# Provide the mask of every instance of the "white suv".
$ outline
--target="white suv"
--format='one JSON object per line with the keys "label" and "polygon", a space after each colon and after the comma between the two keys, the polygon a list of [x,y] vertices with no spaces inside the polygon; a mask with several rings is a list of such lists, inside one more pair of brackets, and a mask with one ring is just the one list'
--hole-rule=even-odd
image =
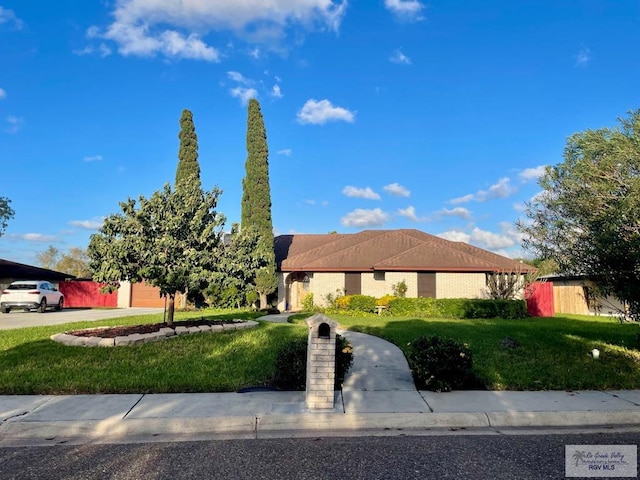
{"label": "white suv", "polygon": [[44,313],[48,307],[53,307],[57,310],[63,309],[64,298],[63,294],[54,286],[49,282],[45,281],[17,281],[10,284],[7,288],[3,290],[0,296],[0,308],[3,313],[9,313],[11,309],[21,309],[26,310],[37,309],[39,313]]}

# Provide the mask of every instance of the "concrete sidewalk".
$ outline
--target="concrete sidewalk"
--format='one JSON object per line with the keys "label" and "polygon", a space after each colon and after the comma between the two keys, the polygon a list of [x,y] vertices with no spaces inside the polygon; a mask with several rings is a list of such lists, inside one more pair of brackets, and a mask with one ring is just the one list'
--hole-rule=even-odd
{"label": "concrete sidewalk", "polygon": [[[458,391],[443,393],[416,391],[405,356],[396,346],[379,338],[355,332],[339,331],[352,343],[354,350],[354,365],[346,377],[341,391],[335,391],[334,410],[308,411],[304,392],[252,391],[244,393],[143,394],[45,396],[0,396],[0,446],[92,442],[120,442],[137,441],[212,438],[259,438],[298,435],[354,435],[379,432],[421,433],[432,430],[470,428],[486,429],[548,427],[640,426],[640,390],[623,391],[533,392],[503,391]],[[279,316],[276,321],[287,321]]]}
{"label": "concrete sidewalk", "polygon": [[345,401],[346,394],[337,390],[334,411],[311,412],[306,409],[304,392],[277,392],[123,395],[28,396],[0,396],[0,446],[27,444],[53,444],[76,438],[94,441],[126,441],[128,437],[167,438],[231,435],[237,438],[255,438],[291,435],[291,432],[309,432],[315,435],[341,434],[345,435],[384,430],[401,430],[407,433],[437,429],[466,428],[553,427],[640,426],[640,391],[516,392],[460,391],[446,393],[405,391],[388,391],[373,401]]}

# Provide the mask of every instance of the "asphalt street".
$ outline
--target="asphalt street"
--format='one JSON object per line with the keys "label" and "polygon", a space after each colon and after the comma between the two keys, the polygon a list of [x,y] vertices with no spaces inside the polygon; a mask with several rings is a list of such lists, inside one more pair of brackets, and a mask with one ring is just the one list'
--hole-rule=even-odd
{"label": "asphalt street", "polygon": [[85,321],[94,321],[134,315],[143,315],[153,313],[162,313],[164,309],[154,308],[129,308],[107,309],[70,308],[59,311],[52,310],[41,313],[30,311],[14,310],[7,314],[0,314],[0,330],[38,326],[56,325],[65,323]]}
{"label": "asphalt street", "polygon": [[429,436],[332,438],[325,437],[260,440],[230,440],[133,444],[0,448],[0,478],[6,480],[39,479],[73,480],[100,479],[124,480],[183,479],[404,479],[555,479],[565,478],[565,445],[637,445],[640,441],[640,431],[614,431],[609,432],[555,433],[539,432],[533,435],[467,434],[461,431]]}

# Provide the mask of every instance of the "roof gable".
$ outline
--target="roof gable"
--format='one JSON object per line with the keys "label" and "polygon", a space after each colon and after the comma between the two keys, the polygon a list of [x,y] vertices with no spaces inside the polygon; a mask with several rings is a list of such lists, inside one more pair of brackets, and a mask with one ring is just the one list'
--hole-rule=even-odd
{"label": "roof gable", "polygon": [[394,271],[488,271],[521,269],[527,271],[533,268],[510,259],[460,242],[453,242],[413,229],[401,229],[399,230],[369,230],[353,234],[288,235],[276,237],[276,256],[279,269],[283,271],[371,271],[375,270]]}

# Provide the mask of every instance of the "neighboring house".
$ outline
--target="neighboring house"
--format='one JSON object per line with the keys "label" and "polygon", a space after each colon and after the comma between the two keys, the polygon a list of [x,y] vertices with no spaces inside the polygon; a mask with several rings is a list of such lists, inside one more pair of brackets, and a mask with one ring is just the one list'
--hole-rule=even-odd
{"label": "neighboring house", "polygon": [[2,290],[14,281],[23,280],[42,280],[47,281],[57,286],[61,282],[67,279],[75,278],[75,276],[68,274],[43,268],[28,265],[0,259],[0,290]]}
{"label": "neighboring house", "polygon": [[378,298],[392,293],[392,286],[403,281],[408,285],[406,297],[463,298],[487,298],[487,276],[493,272],[508,271],[527,273],[535,268],[462,242],[453,242],[413,229],[397,230],[369,230],[354,234],[304,234],[282,235],[275,238],[275,247],[278,275],[278,309],[283,310],[299,310],[307,293],[313,293],[314,304],[326,306],[326,296],[338,293],[370,295]]}
{"label": "neighboring house", "polygon": [[619,300],[612,296],[601,297],[594,294],[593,281],[585,276],[548,275],[540,278],[553,284],[554,310],[556,314],[567,313],[571,314],[598,315],[619,315],[626,310],[624,304]]}

